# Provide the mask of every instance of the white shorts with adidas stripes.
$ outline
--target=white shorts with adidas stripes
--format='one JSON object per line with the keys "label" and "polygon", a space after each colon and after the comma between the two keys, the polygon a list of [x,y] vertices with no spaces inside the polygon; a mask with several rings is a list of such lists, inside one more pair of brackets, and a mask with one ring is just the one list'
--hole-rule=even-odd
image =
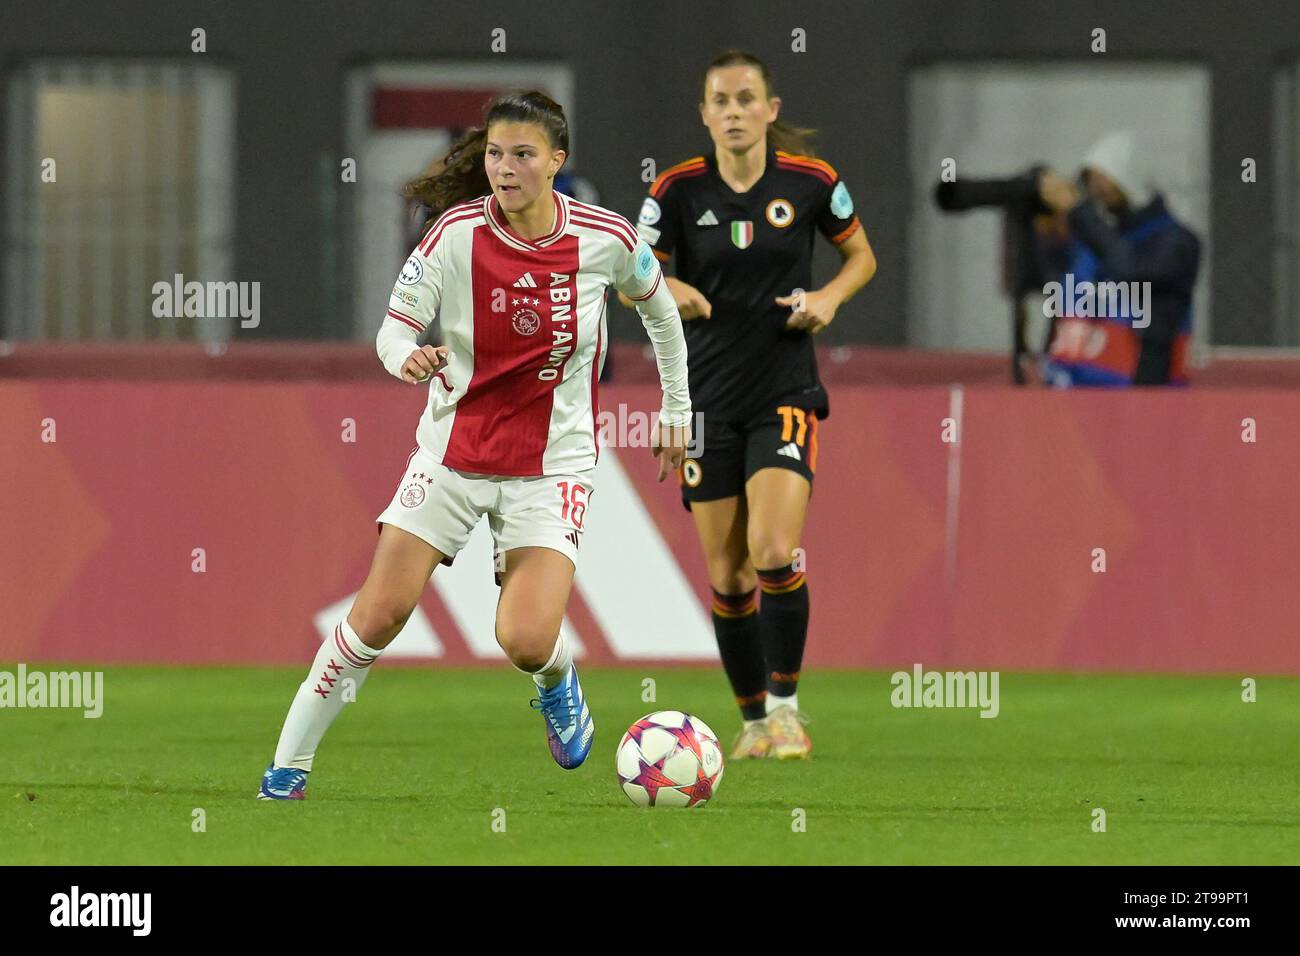
{"label": "white shorts with adidas stripes", "polygon": [[411,456],[391,502],[376,520],[380,524],[389,523],[420,538],[446,556],[448,565],[466,544],[474,528],[486,513],[498,555],[519,547],[543,546],[564,553],[575,565],[593,486],[594,469],[579,474],[524,477],[478,475],[452,470],[434,459],[425,449],[419,446]]}

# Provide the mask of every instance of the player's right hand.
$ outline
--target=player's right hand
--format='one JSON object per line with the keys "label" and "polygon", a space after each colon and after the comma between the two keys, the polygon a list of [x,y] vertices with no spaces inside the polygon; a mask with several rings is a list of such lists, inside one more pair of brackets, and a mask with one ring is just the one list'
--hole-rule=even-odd
{"label": "player's right hand", "polygon": [[425,345],[412,352],[401,368],[401,376],[406,382],[417,383],[426,381],[448,364],[450,354],[448,345],[439,346]]}
{"label": "player's right hand", "polygon": [[689,424],[682,426],[667,426],[659,423],[656,428],[651,447],[652,454],[658,461],[658,481],[663,482],[668,475],[681,467],[685,457],[687,447],[691,442],[691,428]]}
{"label": "player's right hand", "polygon": [[708,319],[711,315],[711,305],[698,289],[681,282],[677,300],[678,310],[683,322],[698,319]]}

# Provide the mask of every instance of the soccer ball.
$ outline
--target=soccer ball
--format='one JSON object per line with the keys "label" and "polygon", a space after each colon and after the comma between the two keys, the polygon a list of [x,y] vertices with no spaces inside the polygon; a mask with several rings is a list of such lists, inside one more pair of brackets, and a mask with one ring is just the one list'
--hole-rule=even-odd
{"label": "soccer ball", "polygon": [[699,718],[678,711],[666,710],[650,714],[636,721],[624,735],[618,747],[616,762],[621,787],[634,804],[641,806],[695,807],[704,805],[714,793],[722,778],[724,768],[721,747],[715,733]]}

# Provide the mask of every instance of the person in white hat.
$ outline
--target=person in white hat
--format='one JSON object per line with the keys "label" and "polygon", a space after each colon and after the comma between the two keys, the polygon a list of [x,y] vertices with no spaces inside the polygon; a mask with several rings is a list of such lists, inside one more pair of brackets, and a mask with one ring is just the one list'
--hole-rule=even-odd
{"label": "person in white hat", "polygon": [[1171,215],[1148,174],[1150,154],[1131,131],[1111,131],[1098,140],[1084,157],[1081,179],[1086,195],[1073,183],[1050,169],[1039,176],[1039,196],[1048,208],[1066,216],[1072,238],[1066,288],[1093,289],[1124,287],[1123,307],[1095,310],[1077,307],[1085,298],[1066,296],[1065,309],[1057,316],[1044,374],[1055,385],[1186,385],[1186,354],[1190,339],[1193,288],[1199,266],[1200,244],[1198,237]]}

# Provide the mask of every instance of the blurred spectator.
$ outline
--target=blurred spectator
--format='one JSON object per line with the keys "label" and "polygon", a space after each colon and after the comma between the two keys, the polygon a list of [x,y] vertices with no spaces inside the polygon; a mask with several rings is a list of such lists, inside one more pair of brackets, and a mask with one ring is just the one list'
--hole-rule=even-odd
{"label": "blurred spectator", "polygon": [[1051,343],[1043,367],[1044,379],[1052,385],[1186,385],[1186,357],[1190,337],[1193,289],[1199,265],[1200,243],[1197,236],[1168,212],[1163,197],[1154,191],[1145,170],[1150,159],[1138,147],[1132,132],[1109,132],[1092,147],[1084,160],[1081,181],[1088,195],[1056,172],[1045,170],[1039,178],[1039,196],[1050,210],[1065,215],[1071,237],[1059,311],[1054,311]]}

